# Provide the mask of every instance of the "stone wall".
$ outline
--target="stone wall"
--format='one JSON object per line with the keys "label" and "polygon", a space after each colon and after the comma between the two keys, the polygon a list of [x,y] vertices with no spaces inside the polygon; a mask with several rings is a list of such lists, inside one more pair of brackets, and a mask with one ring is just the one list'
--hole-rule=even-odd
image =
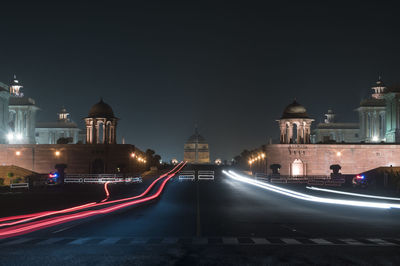
{"label": "stone wall", "polygon": [[268,174],[272,172],[269,167],[272,164],[281,164],[280,175],[291,175],[296,172],[294,168],[297,168],[297,173],[300,169],[304,175],[329,175],[332,171],[328,168],[333,164],[339,164],[342,168],[340,173],[347,174],[356,174],[370,170],[382,166],[400,166],[400,145],[392,144],[299,144],[271,144],[266,146],[265,154],[266,152]]}
{"label": "stone wall", "polygon": [[132,145],[126,144],[57,144],[16,144],[12,145],[8,144],[0,144],[0,165],[15,165],[39,173],[48,173],[55,170],[55,164],[67,164],[65,172],[68,173],[81,174],[94,173],[93,168],[95,161],[99,162],[103,162],[104,165],[102,173],[117,173],[117,167],[123,172],[128,172],[133,173],[138,172],[142,166],[130,156],[133,151],[137,154],[141,152]]}

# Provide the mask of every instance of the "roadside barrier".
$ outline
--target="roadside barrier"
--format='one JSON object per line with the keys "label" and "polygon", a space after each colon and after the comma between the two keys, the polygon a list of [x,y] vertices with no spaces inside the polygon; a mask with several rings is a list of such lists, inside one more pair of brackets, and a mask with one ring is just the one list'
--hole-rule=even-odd
{"label": "roadside barrier", "polygon": [[11,189],[24,188],[29,189],[29,183],[11,183],[10,186]]}
{"label": "roadside barrier", "polygon": [[179,171],[178,179],[181,180],[193,180],[191,181],[195,180],[195,171],[181,171],[180,173]]}
{"label": "roadside barrier", "polygon": [[209,171],[199,170],[198,173],[198,180],[214,180],[214,171]]}

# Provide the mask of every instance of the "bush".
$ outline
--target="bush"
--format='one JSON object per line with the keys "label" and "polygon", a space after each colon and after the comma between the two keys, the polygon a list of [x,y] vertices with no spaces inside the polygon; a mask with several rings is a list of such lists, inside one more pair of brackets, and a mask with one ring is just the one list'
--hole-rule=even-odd
{"label": "bush", "polygon": [[0,178],[0,186],[3,186],[4,184],[4,178]]}
{"label": "bush", "polygon": [[14,177],[14,173],[10,172],[9,173],[8,171],[7,176],[10,178]]}

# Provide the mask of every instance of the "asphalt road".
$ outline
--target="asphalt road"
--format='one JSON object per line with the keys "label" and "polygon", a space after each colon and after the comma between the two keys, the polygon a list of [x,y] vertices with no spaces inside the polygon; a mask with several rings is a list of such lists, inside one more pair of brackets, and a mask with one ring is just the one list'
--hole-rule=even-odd
{"label": "asphalt road", "polygon": [[[302,201],[268,191],[230,179],[220,173],[221,169],[212,169],[206,166],[194,166],[195,170],[201,169],[216,170],[215,180],[181,181],[176,177],[168,183],[161,198],[152,202],[104,216],[81,221],[64,224],[25,235],[23,239],[29,240],[14,244],[9,240],[0,242],[1,265],[44,265],[57,263],[61,265],[82,264],[100,265],[143,264],[238,264],[347,264],[391,265],[400,264],[400,218],[400,210],[383,210],[355,207],[336,206]],[[368,241],[368,239],[387,239],[381,243]],[[190,170],[192,166],[187,166],[184,170]],[[46,243],[49,239],[57,239]]]}

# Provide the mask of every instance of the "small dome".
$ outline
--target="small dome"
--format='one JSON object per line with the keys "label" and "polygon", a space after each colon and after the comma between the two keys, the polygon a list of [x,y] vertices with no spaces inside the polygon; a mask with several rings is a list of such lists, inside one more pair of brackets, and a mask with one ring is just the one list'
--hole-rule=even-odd
{"label": "small dome", "polygon": [[286,107],[282,115],[281,119],[300,118],[309,118],[309,117],[306,111],[306,108],[300,104],[295,100],[293,102]]}
{"label": "small dome", "polygon": [[206,143],[205,138],[200,135],[197,133],[193,135],[188,139],[187,143]]}
{"label": "small dome", "polygon": [[89,112],[88,117],[95,118],[114,118],[114,114],[112,108],[106,103],[101,99],[100,102],[99,102],[92,106]]}

